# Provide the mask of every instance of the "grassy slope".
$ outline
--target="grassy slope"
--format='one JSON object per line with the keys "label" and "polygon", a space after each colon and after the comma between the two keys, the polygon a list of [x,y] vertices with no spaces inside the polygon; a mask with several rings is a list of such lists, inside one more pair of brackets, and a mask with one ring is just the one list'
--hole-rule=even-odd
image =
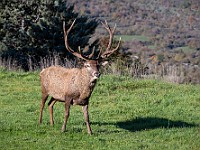
{"label": "grassy slope", "polygon": [[64,108],[62,103],[55,104],[55,127],[49,127],[49,116],[47,106],[45,109],[42,126],[37,126],[39,113],[40,96],[40,90],[38,73],[17,73],[1,71],[0,76],[0,140],[0,149],[61,149],[139,149],[176,149],[185,150],[200,149],[200,130],[199,126],[200,120],[200,86],[184,85],[178,85],[149,80],[134,80],[128,77],[102,76],[90,100],[90,116],[92,124],[93,136],[88,136],[84,122],[83,116],[80,106],[72,107],[70,117],[67,126],[67,132],[61,133],[61,127],[63,122]]}
{"label": "grassy slope", "polygon": [[120,36],[122,39],[122,41],[131,41],[135,40],[142,41],[149,41],[149,38],[147,36],[141,35],[118,35],[114,36],[119,40]]}

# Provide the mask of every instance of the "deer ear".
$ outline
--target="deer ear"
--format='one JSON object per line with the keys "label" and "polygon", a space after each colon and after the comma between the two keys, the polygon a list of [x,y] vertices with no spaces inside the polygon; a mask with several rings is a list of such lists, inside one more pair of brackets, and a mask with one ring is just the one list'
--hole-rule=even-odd
{"label": "deer ear", "polygon": [[106,66],[108,63],[108,61],[105,61],[101,62],[102,67],[103,66]]}

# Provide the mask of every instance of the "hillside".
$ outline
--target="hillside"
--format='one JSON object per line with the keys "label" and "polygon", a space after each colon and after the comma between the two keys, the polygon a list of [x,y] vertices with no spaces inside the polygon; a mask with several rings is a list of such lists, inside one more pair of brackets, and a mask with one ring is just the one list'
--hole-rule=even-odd
{"label": "hillside", "polygon": [[118,34],[123,35],[145,35],[151,38],[150,40],[154,46],[159,46],[163,48],[168,48],[173,49],[179,47],[184,47],[189,46],[194,49],[199,50],[200,46],[199,44],[200,30],[200,1],[196,0],[192,1],[191,2],[187,0],[183,1],[178,0],[164,1],[163,0],[155,1],[152,0],[148,1],[135,0],[134,2],[129,0],[102,0],[104,1],[91,0],[90,2],[74,0],[70,0],[69,4],[74,4],[76,11],[84,15],[87,15],[103,20],[105,19],[112,23],[116,23],[118,27]]}
{"label": "hillside", "polygon": [[38,126],[39,110],[41,95],[40,91],[39,72],[32,73],[24,72],[9,72],[2,70],[0,72],[0,114],[0,149],[4,149],[8,150],[13,149],[74,149],[86,149],[90,150],[97,149],[144,149],[155,150],[159,149],[168,150],[188,150],[200,148],[200,138],[199,129],[200,117],[199,113],[200,103],[200,86],[171,84],[153,80],[137,80],[124,76],[102,76],[95,89],[90,100],[90,105],[89,110],[91,121],[91,126],[94,133],[92,136],[88,136],[81,109],[79,106],[72,106],[69,119],[67,126],[67,131],[61,134],[61,128],[64,117],[64,106],[60,103],[56,103],[54,110],[55,117],[55,127],[49,126],[49,114],[47,106],[45,108],[43,122],[42,126]]}
{"label": "hillside", "polygon": [[[124,40],[123,47],[123,52],[131,52],[134,56],[138,56],[142,65],[140,70],[144,70],[145,66],[149,70],[144,74],[156,74],[161,76],[165,75],[178,77],[182,75],[184,76],[177,82],[182,83],[192,82],[193,83],[200,83],[200,80],[196,77],[200,75],[200,53],[200,0],[169,0],[171,1],[160,0],[156,1],[152,0],[105,0],[101,1],[93,0],[88,1],[70,0],[68,5],[74,4],[75,11],[88,16],[102,20],[107,20],[112,24],[117,24],[117,34]],[[104,32],[100,30],[99,33]]]}

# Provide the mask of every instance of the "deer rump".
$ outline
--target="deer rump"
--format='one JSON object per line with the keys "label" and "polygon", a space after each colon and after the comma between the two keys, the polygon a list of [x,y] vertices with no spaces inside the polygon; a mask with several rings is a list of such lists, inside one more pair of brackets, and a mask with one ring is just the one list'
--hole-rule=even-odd
{"label": "deer rump", "polygon": [[[93,78],[86,74],[83,74],[82,70],[77,68],[68,69],[58,66],[53,66],[43,70],[40,74],[42,89],[43,93],[46,93],[47,95],[52,97],[57,101],[65,102],[65,96],[67,96],[71,98],[71,104],[76,105],[83,105],[88,104],[88,100],[93,90],[96,83],[96,80],[92,80],[92,79]],[[51,100],[49,103],[50,104]]]}

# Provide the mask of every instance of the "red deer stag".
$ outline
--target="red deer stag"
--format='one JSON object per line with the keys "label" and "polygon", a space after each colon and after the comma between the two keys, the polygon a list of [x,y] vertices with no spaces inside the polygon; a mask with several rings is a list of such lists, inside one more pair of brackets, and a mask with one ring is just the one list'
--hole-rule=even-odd
{"label": "red deer stag", "polygon": [[115,30],[110,28],[106,21],[102,23],[104,27],[109,33],[109,41],[105,52],[99,51],[98,57],[94,59],[94,48],[89,56],[84,56],[79,47],[79,53],[75,51],[69,46],[68,39],[68,35],[72,28],[75,22],[75,20],[67,31],[65,27],[65,21],[63,24],[64,36],[66,49],[75,56],[84,60],[85,60],[83,67],[81,69],[75,68],[68,69],[58,66],[52,66],[48,68],[42,70],[40,74],[42,93],[42,99],[41,103],[40,110],[39,124],[42,123],[42,117],[44,106],[48,96],[52,96],[48,104],[50,113],[50,124],[52,125],[54,124],[53,115],[53,108],[54,104],[58,101],[65,102],[65,113],[64,122],[62,128],[63,133],[66,129],[66,125],[69,115],[70,105],[79,105],[83,106],[84,118],[87,126],[88,134],[92,135],[92,132],[89,121],[88,109],[89,99],[92,92],[95,86],[96,82],[100,75],[99,70],[99,66],[103,59],[110,56],[113,53],[119,49],[120,43],[120,39],[117,46],[115,49],[111,49],[113,39],[113,35]]}

